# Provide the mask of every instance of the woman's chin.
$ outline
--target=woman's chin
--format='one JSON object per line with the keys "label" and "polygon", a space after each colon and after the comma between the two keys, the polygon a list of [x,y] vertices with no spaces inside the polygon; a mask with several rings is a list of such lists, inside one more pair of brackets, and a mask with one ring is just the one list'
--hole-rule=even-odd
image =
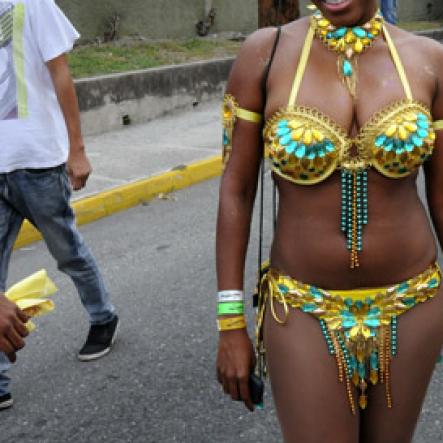
{"label": "woman's chin", "polygon": [[329,14],[337,15],[346,13],[347,12],[351,9],[354,2],[354,0],[323,0],[321,1],[322,7],[323,10]]}
{"label": "woman's chin", "polygon": [[370,0],[318,0],[314,2],[324,16],[332,22],[336,26],[350,26],[366,22],[372,18],[377,8],[377,2]]}

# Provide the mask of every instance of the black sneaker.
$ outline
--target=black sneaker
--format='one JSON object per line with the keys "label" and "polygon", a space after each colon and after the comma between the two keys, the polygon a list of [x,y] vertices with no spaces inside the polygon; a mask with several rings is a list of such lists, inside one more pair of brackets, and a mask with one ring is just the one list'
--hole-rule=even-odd
{"label": "black sneaker", "polygon": [[0,396],[0,411],[3,410],[11,408],[13,405],[13,401],[12,397],[10,393]]}
{"label": "black sneaker", "polygon": [[88,337],[83,347],[78,354],[78,359],[81,361],[91,361],[102,357],[106,355],[110,352],[115,340],[118,328],[119,322],[117,314],[111,322],[101,325],[92,325],[89,332]]}

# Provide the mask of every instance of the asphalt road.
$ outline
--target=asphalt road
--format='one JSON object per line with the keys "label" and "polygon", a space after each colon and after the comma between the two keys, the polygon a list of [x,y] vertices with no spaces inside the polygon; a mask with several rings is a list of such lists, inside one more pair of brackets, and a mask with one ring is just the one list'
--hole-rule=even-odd
{"label": "asphalt road", "polygon": [[[215,307],[214,234],[218,181],[214,180],[177,193],[168,200],[158,200],[81,228],[85,238],[94,251],[109,285],[121,318],[120,335],[112,354],[98,362],[80,363],[74,357],[87,332],[88,324],[71,282],[57,270],[42,243],[16,252],[13,257],[10,276],[11,283],[41,268],[46,268],[61,290],[55,297],[57,308],[55,313],[38,321],[38,330],[33,334],[13,371],[15,407],[0,414],[0,442],[82,442],[279,443],[281,439],[268,387],[265,411],[250,414],[239,404],[232,403],[222,395],[214,377],[214,361],[217,335],[213,315]],[[443,415],[443,366],[437,368],[422,417],[415,443],[443,443],[442,419]],[[255,280],[256,245],[254,233],[248,265],[248,285],[251,289]]]}

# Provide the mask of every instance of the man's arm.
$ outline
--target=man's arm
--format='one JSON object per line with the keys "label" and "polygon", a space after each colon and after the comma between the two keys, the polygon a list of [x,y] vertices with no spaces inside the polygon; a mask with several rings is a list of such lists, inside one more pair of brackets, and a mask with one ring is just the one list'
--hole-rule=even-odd
{"label": "man's arm", "polygon": [[68,173],[74,190],[79,190],[83,188],[92,170],[91,166],[86,154],[81,130],[80,115],[77,97],[74,85],[65,54],[46,63],[51,75],[59,103],[66,123],[70,145],[67,166]]}
{"label": "man's arm", "polygon": [[16,352],[24,347],[25,345],[23,338],[29,334],[24,324],[28,321],[28,316],[13,303],[6,298],[4,294],[0,293],[0,350],[6,354],[11,362],[15,362],[16,358]]}

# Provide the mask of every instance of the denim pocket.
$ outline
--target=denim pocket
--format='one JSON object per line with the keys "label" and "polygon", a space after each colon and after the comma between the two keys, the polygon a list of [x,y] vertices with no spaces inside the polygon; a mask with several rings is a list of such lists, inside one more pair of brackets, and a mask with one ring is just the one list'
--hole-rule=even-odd
{"label": "denim pocket", "polygon": [[60,173],[62,171],[66,169],[65,165],[63,164],[58,166],[46,168],[28,168],[21,170],[24,172],[28,175],[33,176],[42,176]]}
{"label": "denim pocket", "polygon": [[53,172],[53,169],[55,168],[44,168],[40,169],[25,169],[25,172],[32,175],[42,175]]}
{"label": "denim pocket", "polygon": [[69,201],[71,197],[72,193],[72,188],[69,177],[65,166],[60,173],[59,175],[61,188],[65,199]]}

